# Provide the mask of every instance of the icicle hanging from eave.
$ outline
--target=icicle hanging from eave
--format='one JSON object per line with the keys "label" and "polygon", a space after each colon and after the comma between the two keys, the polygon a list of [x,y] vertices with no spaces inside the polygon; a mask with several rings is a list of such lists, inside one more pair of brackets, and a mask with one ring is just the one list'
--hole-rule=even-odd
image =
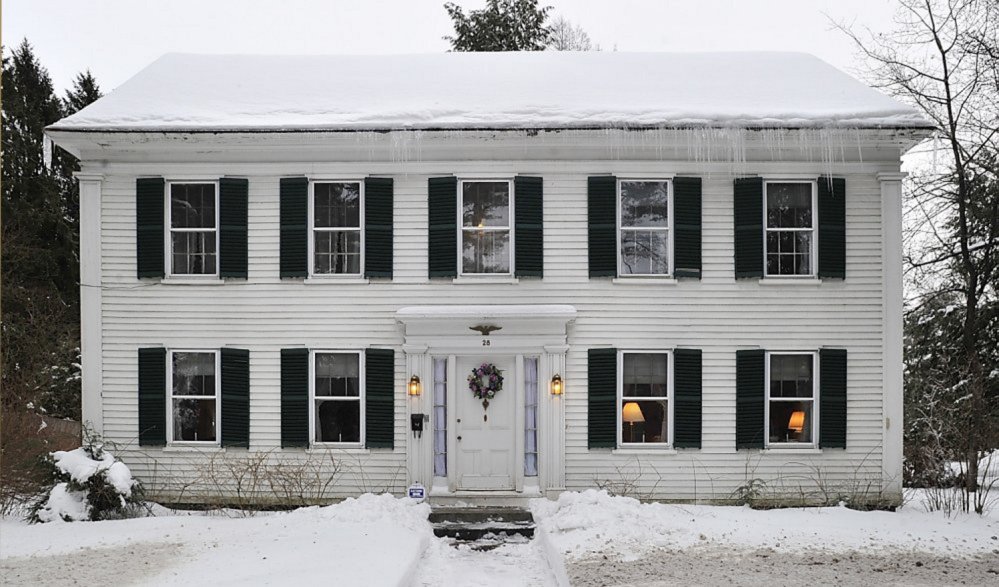
{"label": "icicle hanging from eave", "polygon": [[53,144],[50,137],[46,134],[43,133],[43,164],[46,170],[52,170],[52,160]]}

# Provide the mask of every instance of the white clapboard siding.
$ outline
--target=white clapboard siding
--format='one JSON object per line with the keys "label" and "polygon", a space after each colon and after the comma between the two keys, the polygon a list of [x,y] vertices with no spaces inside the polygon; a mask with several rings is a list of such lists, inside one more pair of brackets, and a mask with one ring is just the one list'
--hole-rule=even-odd
{"label": "white clapboard siding", "polygon": [[[251,395],[250,454],[265,451],[287,463],[326,457],[319,452],[280,449],[279,349],[292,346],[338,349],[388,347],[396,349],[396,385],[401,395],[406,377],[402,330],[393,316],[400,307],[425,304],[572,304],[579,315],[569,327],[566,366],[566,488],[575,490],[602,485],[626,486],[641,496],[671,499],[726,499],[751,478],[766,479],[773,490],[796,494],[815,489],[881,482],[883,322],[881,194],[876,172],[897,170],[897,150],[881,163],[765,162],[761,171],[845,176],[847,189],[847,279],[814,285],[764,285],[755,280],[734,280],[732,200],[734,165],[724,162],[515,160],[466,161],[407,161],[370,163],[272,162],[265,164],[227,161],[110,163],[102,170],[102,263],[103,423],[105,437],[122,446],[120,453],[153,495],[181,500],[204,488],[201,474],[215,454],[242,459],[248,451],[137,447],[136,349],[143,346],[210,348],[229,346],[250,349]],[[459,284],[427,278],[427,179],[433,175],[497,173],[541,175],[544,179],[544,280],[524,279],[512,284]],[[703,176],[703,279],[668,284],[618,283],[587,277],[587,176],[624,169],[654,177],[662,173]],[[349,177],[390,174],[395,180],[394,280],[367,284],[307,283],[279,280],[279,177],[306,174]],[[135,178],[140,174],[174,178],[231,175],[249,177],[249,280],[215,285],[185,285],[138,281],[135,277]],[[586,350],[596,346],[655,349],[682,346],[703,349],[703,449],[666,453],[643,450],[587,450]],[[742,348],[816,349],[825,345],[849,349],[848,449],[794,453],[735,451],[735,351]],[[396,450],[335,451],[341,467],[330,498],[374,490],[402,491],[407,483],[405,406],[400,395],[396,403]],[[734,171],[754,173],[751,161]]]}

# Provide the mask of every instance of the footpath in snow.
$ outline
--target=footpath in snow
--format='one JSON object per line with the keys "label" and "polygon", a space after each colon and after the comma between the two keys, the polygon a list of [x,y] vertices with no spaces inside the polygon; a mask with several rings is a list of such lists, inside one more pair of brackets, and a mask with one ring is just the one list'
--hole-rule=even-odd
{"label": "footpath in snow", "polygon": [[489,548],[489,541],[454,545],[447,539],[435,539],[427,550],[411,585],[423,587],[455,586],[502,587],[556,587],[558,583],[539,541],[520,537],[511,537],[494,548]]}

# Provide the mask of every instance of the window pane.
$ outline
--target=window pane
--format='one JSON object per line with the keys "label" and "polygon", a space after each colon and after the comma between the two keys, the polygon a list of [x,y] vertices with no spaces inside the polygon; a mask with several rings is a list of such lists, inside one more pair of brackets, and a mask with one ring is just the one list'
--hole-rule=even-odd
{"label": "window pane", "polygon": [[651,274],[669,274],[669,244],[668,231],[656,230],[621,230],[621,270],[622,274],[646,275]]}
{"label": "window pane", "polygon": [[211,399],[174,399],[172,408],[173,416],[173,441],[216,441],[215,417],[216,399]]}
{"label": "window pane", "polygon": [[811,275],[811,253],[812,233],[799,231],[767,231],[767,273],[771,275]]}
{"label": "window pane", "polygon": [[172,274],[214,274],[216,270],[216,232],[172,232]]}
{"label": "window pane", "polygon": [[794,442],[811,443],[813,438],[812,429],[812,409],[813,401],[770,401],[769,442]]}
{"label": "window pane", "polygon": [[317,442],[360,442],[360,401],[352,401],[316,400],[316,412],[315,430]]}
{"label": "window pane", "polygon": [[315,358],[315,395],[319,397],[324,396],[359,397],[359,355],[352,353],[316,353]]}
{"label": "window pane", "polygon": [[314,221],[316,227],[360,227],[360,183],[317,183],[313,185],[314,193]]}
{"label": "window pane", "polygon": [[623,387],[622,397],[667,397],[667,368],[668,358],[666,354],[656,353],[624,353]]}
{"label": "window pane", "polygon": [[651,400],[630,401],[624,400],[622,404],[621,411],[622,422],[621,443],[663,443],[668,442],[667,426],[668,418],[667,401]]}
{"label": "window pane", "polygon": [[338,231],[316,231],[314,235],[314,264],[313,271],[317,274],[360,274],[360,266],[361,248],[360,244],[361,236],[359,231],[342,232]]}
{"label": "window pane", "polygon": [[462,272],[467,273],[510,273],[510,239],[508,231],[502,230],[479,231],[475,230],[462,230],[463,261]]}
{"label": "window pane", "polygon": [[798,397],[813,397],[813,357],[809,355],[770,355],[770,396],[774,398],[781,397],[785,398]]}
{"label": "window pane", "polygon": [[664,181],[657,182],[621,181],[621,227],[668,227],[668,182]]}
{"label": "window pane", "polygon": [[509,227],[509,182],[503,182],[463,182],[463,226],[470,227]]}
{"label": "window pane", "polygon": [[767,183],[767,228],[812,228],[812,212],[811,208],[812,196],[812,185],[808,183]]}
{"label": "window pane", "polygon": [[215,228],[215,184],[171,184],[171,227],[176,228]]}
{"label": "window pane", "polygon": [[173,376],[172,381],[173,395],[204,395],[215,396],[215,357],[214,353],[173,352],[172,367]]}

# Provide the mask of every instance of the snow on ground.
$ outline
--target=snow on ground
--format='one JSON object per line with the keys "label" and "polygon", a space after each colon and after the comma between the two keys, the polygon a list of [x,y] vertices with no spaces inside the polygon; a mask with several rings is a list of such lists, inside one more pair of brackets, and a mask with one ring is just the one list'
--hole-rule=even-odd
{"label": "snow on ground", "polygon": [[469,544],[452,545],[449,541],[442,539],[435,540],[428,549],[411,584],[415,587],[456,586],[500,587],[554,587],[557,583],[538,541],[522,539],[509,539],[495,548],[479,550],[490,546],[488,539]]}

